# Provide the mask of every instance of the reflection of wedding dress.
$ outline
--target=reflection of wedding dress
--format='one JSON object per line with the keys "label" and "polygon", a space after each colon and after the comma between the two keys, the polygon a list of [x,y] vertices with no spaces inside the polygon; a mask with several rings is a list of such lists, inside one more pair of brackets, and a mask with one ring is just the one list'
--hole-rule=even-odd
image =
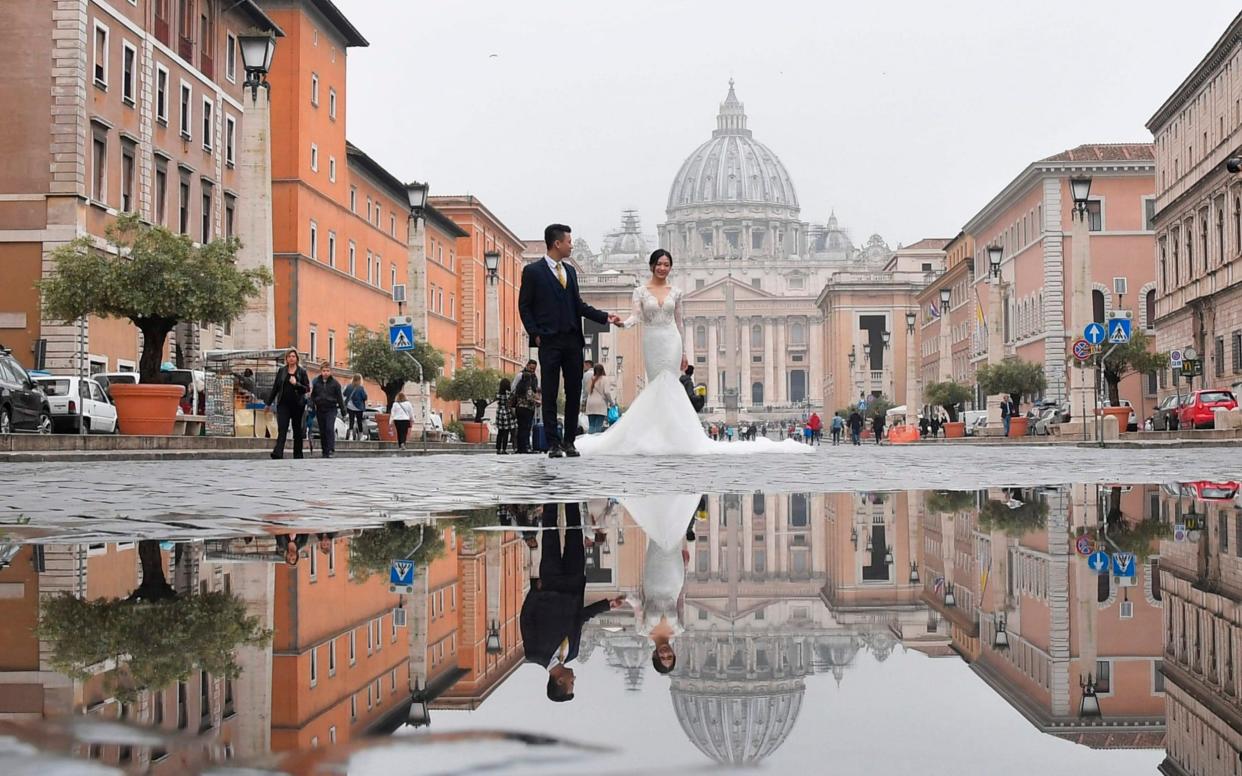
{"label": "reflection of wedding dress", "polygon": [[673,628],[674,634],[682,632],[677,605],[684,585],[686,561],[683,556],[686,529],[698,506],[701,497],[692,495],[641,497],[621,500],[622,505],[647,536],[647,543],[642,586],[635,607],[638,633],[646,635],[665,618]]}
{"label": "reflection of wedding dress", "polygon": [[672,287],[662,305],[645,285],[639,285],[632,294],[633,312],[623,325],[627,328],[641,322],[643,326],[642,341],[647,384],[619,421],[602,434],[579,436],[576,441],[577,449],[584,455],[668,455],[741,454],[767,452],[812,453],[814,448],[791,440],[776,442],[763,438],[746,442],[713,441],[707,435],[679,379],[680,366],[683,352],[682,291]]}

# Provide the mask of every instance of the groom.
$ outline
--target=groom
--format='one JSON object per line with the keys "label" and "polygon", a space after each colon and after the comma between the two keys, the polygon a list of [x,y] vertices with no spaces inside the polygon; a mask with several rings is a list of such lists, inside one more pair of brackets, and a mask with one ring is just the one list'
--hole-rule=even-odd
{"label": "groom", "polygon": [[[581,299],[575,269],[565,262],[572,250],[571,227],[561,224],[553,224],[546,227],[544,236],[547,253],[543,259],[527,264],[523,270],[518,302],[519,314],[532,345],[538,348],[541,373],[544,428],[548,438],[549,458],[580,455],[574,446],[581,395],[584,340],[581,321],[584,317],[600,324],[619,324],[622,318],[593,308]],[[563,440],[557,433],[557,398],[562,378],[565,384],[566,414]]]}

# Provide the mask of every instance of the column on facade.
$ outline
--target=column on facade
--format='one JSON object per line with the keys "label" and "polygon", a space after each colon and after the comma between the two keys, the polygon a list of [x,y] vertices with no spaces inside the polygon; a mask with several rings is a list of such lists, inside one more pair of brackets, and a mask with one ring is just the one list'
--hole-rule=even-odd
{"label": "column on facade", "polygon": [[788,576],[789,507],[790,496],[786,494],[776,497],[777,508],[776,513],[776,545],[774,549],[774,558],[768,563],[768,568],[777,573],[783,578]]}
{"label": "column on facade", "polygon": [[775,401],[781,404],[788,403],[788,392],[787,359],[786,318],[777,318],[775,323],[776,371],[776,392]]}
{"label": "column on facade", "polygon": [[763,320],[764,334],[764,401],[767,406],[775,403],[775,348],[773,319],[769,317]]}
{"label": "column on facade", "polygon": [[741,363],[739,371],[739,397],[741,406],[750,406],[752,402],[751,383],[751,367],[752,357],[750,332],[752,320],[748,317],[741,317],[738,324],[741,341]]}
{"label": "column on facade", "polygon": [[683,321],[683,353],[689,363],[694,365],[695,361],[694,338],[695,325],[695,319],[685,318]]}
{"label": "column on facade", "polygon": [[812,403],[823,403],[823,341],[822,337],[823,319],[816,317],[808,320],[807,334],[810,349],[807,385],[807,393]]}
{"label": "column on facade", "polygon": [[713,221],[712,226],[713,254],[719,256],[725,255],[723,244],[723,223],[720,221]]}
{"label": "column on facade", "polygon": [[723,498],[719,496],[709,496],[709,517],[708,522],[709,570],[713,578],[719,573],[720,563],[720,549],[721,539],[720,522],[724,507]]}
{"label": "column on facade", "polygon": [[720,404],[722,400],[720,396],[718,352],[718,320],[714,318],[709,320],[707,334],[707,363],[708,371],[707,382],[709,394],[709,401],[713,404]]}
{"label": "column on facade", "polygon": [[753,525],[753,498],[744,495],[740,497],[741,509],[741,520],[745,530],[741,531],[742,547],[742,564],[743,578],[748,579],[753,576],[754,568],[753,558],[754,542],[754,533],[751,529]]}
{"label": "column on facade", "polygon": [[741,256],[748,259],[751,255],[752,237],[751,238],[752,222],[745,219],[742,223],[741,239]]}

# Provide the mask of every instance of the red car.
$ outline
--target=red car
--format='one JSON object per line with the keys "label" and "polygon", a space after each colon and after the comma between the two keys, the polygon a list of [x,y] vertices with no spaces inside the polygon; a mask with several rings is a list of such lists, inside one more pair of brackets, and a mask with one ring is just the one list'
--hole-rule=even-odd
{"label": "red car", "polygon": [[1214,415],[1213,410],[1217,407],[1232,410],[1238,407],[1236,398],[1231,391],[1223,389],[1205,389],[1196,391],[1185,399],[1178,410],[1179,426],[1183,428],[1192,428],[1201,429],[1214,427]]}

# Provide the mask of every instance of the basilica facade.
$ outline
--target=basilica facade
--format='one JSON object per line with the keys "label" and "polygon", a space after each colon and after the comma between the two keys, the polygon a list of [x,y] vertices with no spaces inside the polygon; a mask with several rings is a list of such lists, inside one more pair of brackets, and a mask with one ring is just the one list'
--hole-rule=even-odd
{"label": "basilica facade", "polygon": [[[657,247],[669,249],[675,260],[672,282],[684,292],[685,348],[697,381],[708,385],[708,416],[732,409],[755,418],[780,417],[823,406],[822,379],[828,361],[820,331],[825,323],[816,297],[834,274],[844,271],[882,271],[895,254],[880,236],[874,234],[861,247],[854,244],[833,213],[823,225],[804,222],[793,179],[777,155],[754,137],[732,81],[710,137],[691,152],[672,180],[663,221],[654,235],[645,234],[637,211],[624,210],[619,228],[606,235],[596,251],[583,240],[576,245],[573,259],[581,271],[584,297],[613,309],[625,309],[632,288],[648,278],[647,256]],[[628,403],[643,384],[638,330],[590,333],[589,351],[619,380],[621,403]]]}

